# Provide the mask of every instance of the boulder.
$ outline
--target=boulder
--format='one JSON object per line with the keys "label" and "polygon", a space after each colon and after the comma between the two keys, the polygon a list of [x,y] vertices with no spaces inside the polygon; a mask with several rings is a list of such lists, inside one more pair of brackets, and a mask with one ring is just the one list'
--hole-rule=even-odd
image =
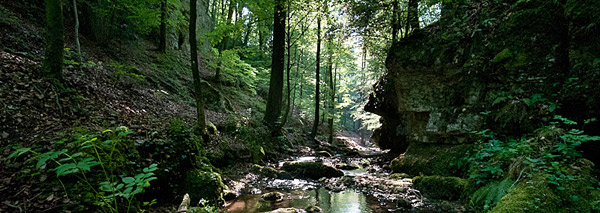
{"label": "boulder", "polygon": [[339,163],[341,164],[336,164],[336,168],[343,170],[354,170],[359,168],[359,166],[355,164]]}
{"label": "boulder", "polygon": [[460,164],[468,151],[472,149],[473,145],[469,144],[454,145],[452,144],[434,144],[412,143],[406,152],[393,160],[390,165],[393,173],[405,173],[412,176],[423,175],[459,176],[461,176],[466,172]]}
{"label": "boulder", "polygon": [[279,192],[268,192],[270,193],[266,193],[262,195],[261,194],[261,198],[264,200],[269,201],[279,202],[283,200],[284,194]]}
{"label": "boulder", "polygon": [[316,180],[322,177],[327,177],[325,178],[334,177],[340,177],[345,174],[340,170],[330,166],[315,162],[287,162],[283,164],[282,169],[297,177],[311,178]]}
{"label": "boulder", "polygon": [[469,182],[461,178],[455,177],[431,176],[418,176],[413,179],[413,185],[416,189],[420,190],[422,194],[426,197],[435,199],[439,199],[454,200],[461,198],[466,187]]}
{"label": "boulder", "polygon": [[188,192],[192,203],[198,203],[199,199],[204,199],[209,201],[214,205],[220,205],[223,201],[224,191],[228,189],[226,185],[223,182],[221,177],[219,173],[214,172],[205,170],[197,169],[193,169],[187,173],[183,190]]}

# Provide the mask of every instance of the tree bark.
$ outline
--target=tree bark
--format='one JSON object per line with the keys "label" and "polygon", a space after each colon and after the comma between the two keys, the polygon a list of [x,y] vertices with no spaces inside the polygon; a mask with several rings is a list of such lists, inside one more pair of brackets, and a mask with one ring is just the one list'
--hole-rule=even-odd
{"label": "tree bark", "polygon": [[167,14],[167,0],[161,0],[160,5],[161,14],[160,19],[161,19],[159,33],[159,48],[158,48],[160,52],[165,53],[167,48],[167,39],[166,30],[167,22],[166,24]]}
{"label": "tree bark", "polygon": [[79,36],[79,28],[80,24],[79,23],[78,12],[77,7],[76,0],[73,0],[74,13],[75,23],[75,30],[74,28],[75,33],[75,37],[77,48],[79,63],[79,67],[81,70],[82,62],[83,64],[81,49],[80,41]]}
{"label": "tree bark", "polygon": [[286,36],[287,45],[286,49],[287,53],[286,76],[287,92],[287,99],[285,112],[281,124],[282,128],[287,122],[291,106],[291,88],[290,84],[291,56],[291,34],[290,15],[289,10],[290,12],[290,3],[288,0],[287,5],[287,24],[288,26]]}
{"label": "tree bark", "polygon": [[392,19],[392,42],[393,42],[397,41],[398,33],[400,26],[398,8],[398,0],[393,0],[392,3],[392,14],[393,12]]}
{"label": "tree bark", "polygon": [[[334,110],[335,106],[335,92],[334,90],[335,88],[333,76],[333,66],[334,66],[332,61],[333,59],[333,51],[330,50],[329,61],[329,67],[328,71],[329,77],[329,96],[330,100],[329,101],[328,120],[328,124],[330,132],[329,133],[329,143],[333,145],[333,137],[334,129],[333,124],[335,114]],[[332,48],[332,37],[334,37],[330,35],[329,42],[330,44],[330,48]]]}
{"label": "tree bark", "polygon": [[311,139],[315,139],[317,133],[319,122],[319,117],[320,113],[319,113],[320,91],[320,57],[321,35],[321,16],[318,16],[317,25],[317,46],[316,59],[316,63],[315,90],[315,109],[314,120],[312,129],[310,137]]}
{"label": "tree bark", "polygon": [[64,34],[63,15],[62,0],[45,0],[46,36],[46,43],[45,58],[43,64],[43,71],[46,76],[55,79],[60,83],[63,79],[62,72],[64,56]]}
{"label": "tree bark", "polygon": [[203,136],[206,142],[208,138],[205,130],[206,124],[205,119],[204,104],[202,98],[201,81],[200,74],[198,68],[198,59],[196,34],[197,12],[197,0],[190,0],[190,15],[189,36],[189,40],[191,51],[191,69],[193,77],[195,94],[197,114],[197,127]]}
{"label": "tree bark", "polygon": [[285,49],[285,23],[286,18],[284,4],[285,6],[285,0],[276,0],[275,3],[273,41],[272,66],[270,80],[269,92],[268,97],[264,121],[271,129],[274,134],[278,133],[281,126],[278,122],[281,112],[282,104],[283,80]]}

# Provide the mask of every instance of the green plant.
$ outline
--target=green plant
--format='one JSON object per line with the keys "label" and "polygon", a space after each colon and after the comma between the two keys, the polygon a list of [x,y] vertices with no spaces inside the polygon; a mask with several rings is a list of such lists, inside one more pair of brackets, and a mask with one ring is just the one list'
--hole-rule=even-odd
{"label": "green plant", "polygon": [[[89,135],[86,134],[78,136],[75,141],[68,143],[68,139],[64,139],[57,142],[56,150],[44,152],[39,152],[35,151],[31,148],[17,148],[8,158],[16,158],[27,153],[32,153],[33,155],[29,160],[38,159],[35,168],[39,170],[48,169],[54,173],[63,186],[60,177],[67,176],[76,177],[67,180],[73,180],[86,186],[94,195],[91,203],[98,206],[104,212],[117,212],[123,208],[129,213],[136,194],[142,193],[150,184],[149,182],[156,179],[154,172],[157,168],[157,164],[152,164],[145,168],[139,173],[134,176],[119,175],[113,174],[117,166],[115,164],[122,156],[119,150],[119,146],[131,132],[127,127],[118,127],[114,130],[104,130],[101,136]],[[59,148],[59,146],[65,146],[65,148]],[[93,176],[100,174],[100,177]],[[66,193],[68,188],[64,188]],[[123,206],[122,202],[127,204]]]}
{"label": "green plant", "polygon": [[137,80],[139,82],[144,82],[145,80],[145,76],[140,74],[136,74],[137,70],[136,66],[124,65],[117,62],[114,62],[110,64],[115,69],[115,73],[118,79],[119,78],[126,77]]}
{"label": "green plant", "polygon": [[[530,168],[534,172],[543,172],[549,184],[556,186],[558,190],[564,190],[564,183],[570,181],[576,180],[578,177],[568,172],[570,164],[578,158],[582,156],[578,147],[585,142],[600,140],[600,136],[593,136],[585,135],[583,131],[575,128],[567,129],[579,123],[557,115],[551,123],[536,130],[532,133],[526,134],[517,139],[511,138],[500,140],[497,134],[490,130],[485,130],[474,133],[483,138],[477,143],[478,147],[467,159],[470,164],[470,177],[475,180],[477,184],[485,183],[502,177],[511,164],[521,163]],[[597,120],[595,119],[589,119],[584,121],[584,125]],[[525,168],[515,172],[522,172]]]}

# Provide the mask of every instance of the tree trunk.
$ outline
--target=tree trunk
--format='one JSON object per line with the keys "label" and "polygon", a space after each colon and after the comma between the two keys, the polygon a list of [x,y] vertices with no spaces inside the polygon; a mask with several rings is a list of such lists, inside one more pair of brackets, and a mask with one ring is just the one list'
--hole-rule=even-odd
{"label": "tree trunk", "polygon": [[315,90],[315,109],[314,120],[310,138],[313,139],[316,137],[319,123],[319,117],[320,113],[319,113],[320,91],[320,56],[321,34],[321,16],[318,16],[317,21],[317,46],[316,59],[316,63]]}
{"label": "tree trunk", "polygon": [[330,100],[329,101],[328,120],[329,130],[330,128],[329,137],[329,143],[333,145],[333,138],[334,128],[333,126],[335,114],[335,88],[333,70],[332,70],[334,65],[331,61],[333,56],[333,54],[330,55],[329,74],[329,85],[330,83],[329,90],[329,95]]}
{"label": "tree trunk", "polygon": [[291,88],[290,84],[291,56],[291,35],[290,20],[289,14],[290,8],[290,3],[288,0],[287,5],[287,24],[288,26],[286,36],[287,45],[286,49],[287,53],[286,76],[287,92],[287,99],[285,112],[281,124],[282,128],[287,122],[291,106]]}
{"label": "tree trunk", "polygon": [[63,78],[62,73],[64,54],[64,36],[63,15],[62,0],[45,0],[46,30],[46,43],[45,58],[43,64],[43,70],[45,75],[51,78],[58,80],[58,83],[62,82]]}
{"label": "tree trunk", "polygon": [[160,52],[165,53],[167,48],[167,35],[166,30],[167,22],[166,24],[167,14],[167,0],[161,0],[160,5],[161,14],[160,19],[159,40],[159,50]]}
{"label": "tree trunk", "polygon": [[392,19],[392,42],[393,42],[397,41],[398,33],[400,27],[398,9],[398,0],[393,0],[392,3],[392,14],[393,12]]}
{"label": "tree trunk", "polygon": [[190,0],[190,16],[189,35],[189,39],[191,51],[191,69],[193,77],[195,94],[197,114],[197,129],[201,132],[206,143],[208,139],[205,129],[206,125],[205,120],[204,104],[202,98],[201,84],[201,80],[198,68],[198,60],[197,45],[196,34],[197,12],[197,7],[196,9],[197,0]]}
{"label": "tree trunk", "polygon": [[80,24],[79,23],[78,12],[77,7],[76,0],[73,0],[74,13],[75,23],[75,30],[74,28],[75,34],[75,39],[77,47],[78,59],[80,60],[77,62],[81,63],[79,65],[80,70],[83,62],[82,58],[81,47],[79,37],[79,28]]}
{"label": "tree trunk", "polygon": [[285,0],[276,0],[275,3],[273,41],[272,66],[270,80],[269,91],[264,121],[271,129],[273,133],[278,134],[280,126],[277,122],[281,114],[283,85],[283,80],[285,49],[285,28],[286,12],[284,7],[285,3]]}
{"label": "tree trunk", "polygon": [[406,29],[407,27],[407,32],[410,32],[409,29],[412,30],[419,29],[419,24],[418,5],[418,0],[409,0],[408,3],[408,7],[407,24]]}

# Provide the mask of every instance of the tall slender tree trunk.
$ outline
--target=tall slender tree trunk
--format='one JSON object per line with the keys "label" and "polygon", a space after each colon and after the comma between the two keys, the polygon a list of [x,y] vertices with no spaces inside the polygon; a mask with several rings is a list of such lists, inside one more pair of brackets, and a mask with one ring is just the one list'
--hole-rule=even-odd
{"label": "tall slender tree trunk", "polygon": [[271,129],[273,134],[278,134],[281,127],[281,125],[277,123],[281,114],[283,89],[284,60],[285,54],[285,28],[286,12],[284,7],[285,5],[285,0],[276,0],[275,3],[273,41],[272,66],[270,80],[269,91],[264,121]]}
{"label": "tall slender tree trunk", "polygon": [[321,35],[321,16],[318,16],[317,21],[317,45],[316,60],[315,93],[315,107],[314,120],[312,129],[310,137],[311,139],[315,139],[318,130],[320,111],[319,113],[320,91],[320,57]]}
{"label": "tall slender tree trunk", "polygon": [[197,0],[190,0],[190,15],[189,36],[189,40],[191,51],[191,69],[193,77],[195,94],[197,114],[197,129],[202,133],[204,139],[206,143],[208,139],[205,129],[206,125],[205,119],[204,104],[202,99],[201,80],[198,68],[198,58],[196,34],[197,12]]}
{"label": "tall slender tree trunk", "polygon": [[77,61],[81,64],[79,64],[79,68],[81,69],[82,61],[83,63],[82,57],[80,41],[79,36],[79,28],[80,24],[79,23],[78,12],[77,7],[76,0],[73,0],[74,15],[75,21],[75,30],[74,28],[75,34],[75,41],[76,41],[78,57],[79,61]]}
{"label": "tall slender tree trunk", "polygon": [[160,5],[161,14],[160,18],[159,37],[159,48],[158,48],[160,52],[165,53],[167,48],[167,37],[166,33],[167,21],[167,0],[161,0]]}
{"label": "tall slender tree trunk", "polygon": [[63,15],[62,0],[45,0],[46,36],[46,43],[45,58],[43,64],[43,71],[46,76],[58,80],[59,84],[63,79],[62,73],[64,54],[64,34]]}
{"label": "tall slender tree trunk", "polygon": [[333,64],[331,61],[333,57],[333,54],[330,55],[329,74],[329,96],[330,100],[329,101],[328,120],[329,130],[330,130],[329,135],[329,144],[333,144],[334,127],[335,107],[335,82],[333,72]]}
{"label": "tall slender tree trunk", "polygon": [[291,84],[290,80],[291,60],[291,40],[292,34],[290,26],[290,1],[288,1],[287,4],[287,24],[288,26],[286,36],[287,47],[286,48],[287,54],[286,74],[287,94],[287,98],[286,107],[281,126],[285,126],[286,123],[288,118],[291,106]]}

